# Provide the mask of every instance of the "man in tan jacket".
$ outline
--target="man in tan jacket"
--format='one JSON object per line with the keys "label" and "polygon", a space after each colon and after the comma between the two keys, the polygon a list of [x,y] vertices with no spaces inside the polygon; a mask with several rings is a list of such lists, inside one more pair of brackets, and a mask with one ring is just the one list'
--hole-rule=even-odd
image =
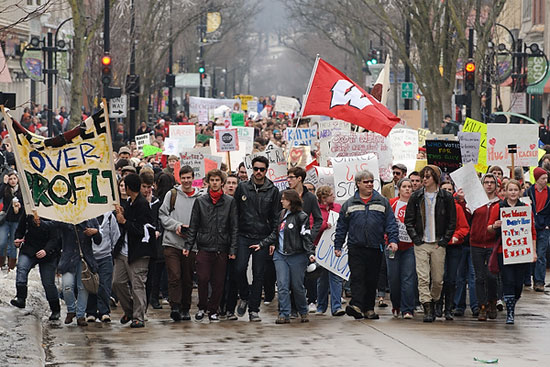
{"label": "man in tan jacket", "polygon": [[399,163],[392,166],[393,181],[387,184],[382,187],[382,195],[388,199],[388,200],[393,198],[397,196],[398,192],[397,184],[401,178],[406,177],[407,171],[407,167],[403,164]]}

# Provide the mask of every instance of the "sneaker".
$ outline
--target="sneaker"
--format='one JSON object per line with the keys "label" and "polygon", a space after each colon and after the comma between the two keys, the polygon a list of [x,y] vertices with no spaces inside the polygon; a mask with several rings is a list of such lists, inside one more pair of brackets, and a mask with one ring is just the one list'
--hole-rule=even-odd
{"label": "sneaker", "polygon": [[398,318],[400,314],[400,309],[398,308],[392,308],[392,314],[394,318]]}
{"label": "sneaker", "polygon": [[249,321],[252,322],[260,322],[262,321],[258,314],[258,312],[249,312]]}
{"label": "sneaker", "polygon": [[383,297],[379,297],[378,300],[378,307],[385,308],[383,307],[388,307],[388,305],[385,301]]}
{"label": "sneaker", "polygon": [[346,314],[346,311],[344,309],[340,308],[331,314],[334,316],[342,316]]}
{"label": "sneaker", "polygon": [[238,320],[238,318],[234,313],[230,312],[231,313],[227,313],[227,320],[233,321]]}
{"label": "sneaker", "polygon": [[[83,317],[79,317],[78,319],[77,317],[77,325],[80,326],[88,326],[88,324],[86,320],[87,319]],[[95,321],[95,318],[94,319]]]}
{"label": "sneaker", "polygon": [[112,308],[117,308],[117,302],[115,298],[111,296],[109,300],[110,306]]}
{"label": "sneaker", "polygon": [[191,319],[191,317],[189,311],[181,311],[180,314],[181,320],[186,321],[192,320]]}
{"label": "sneaker", "polygon": [[110,323],[112,321],[109,314],[105,314],[101,317],[101,321],[105,323]]}
{"label": "sneaker", "polygon": [[423,313],[424,311],[424,310],[422,306],[423,305],[418,305],[417,307],[416,305],[414,312],[417,313]]}
{"label": "sneaker", "polygon": [[96,317],[93,315],[89,315],[86,317],[86,321],[89,322],[94,322],[96,321]]}
{"label": "sneaker", "polygon": [[413,314],[409,312],[405,312],[403,315],[403,319],[413,319]]}
{"label": "sneaker", "polygon": [[163,308],[161,304],[160,305],[159,300],[158,298],[156,299],[151,299],[150,301],[150,305],[151,305],[153,309],[161,309]]}
{"label": "sneaker", "polygon": [[455,309],[454,312],[454,316],[456,316],[460,317],[464,316],[464,310],[460,309]]}
{"label": "sneaker", "polygon": [[271,301],[264,301],[264,305],[268,306],[269,305],[271,304]]}
{"label": "sneaker", "polygon": [[275,323],[278,324],[286,324],[290,323],[290,319],[288,318],[283,317],[285,316],[280,316],[276,319]]}
{"label": "sneaker", "polygon": [[144,325],[144,321],[139,320],[135,319],[137,320],[133,320],[130,325],[131,328],[142,328],[146,325]]}
{"label": "sneaker", "polygon": [[126,315],[123,315],[120,320],[121,325],[122,324],[126,324],[131,321],[131,318]]}
{"label": "sneaker", "polygon": [[73,320],[76,316],[76,313],[72,312],[68,312],[64,321],[65,324],[71,324]]}
{"label": "sneaker", "polygon": [[374,312],[374,310],[369,310],[364,314],[364,318],[371,320],[375,320],[379,319],[379,315]]}
{"label": "sneaker", "polygon": [[181,320],[181,314],[179,308],[172,308],[171,313],[170,311],[170,316],[172,319],[172,320],[176,322]]}
{"label": "sneaker", "polygon": [[309,322],[308,315],[309,314],[304,314],[300,315],[301,319],[301,323],[305,323]]}
{"label": "sneaker", "polygon": [[236,313],[239,317],[243,317],[245,314],[247,309],[248,301],[246,300],[239,300],[237,306]]}
{"label": "sneaker", "polygon": [[204,319],[205,313],[205,311],[201,310],[199,310],[195,315],[195,320],[199,322],[200,322]]}
{"label": "sneaker", "polygon": [[316,307],[315,303],[310,303],[308,307],[308,312],[311,313],[315,313],[317,311],[317,307]]}
{"label": "sneaker", "polygon": [[290,319],[294,319],[298,318],[298,314],[297,311],[291,311],[290,318]]}
{"label": "sneaker", "polygon": [[499,299],[498,301],[497,299],[496,307],[498,311],[503,311],[504,307],[504,305],[503,301]]}
{"label": "sneaker", "polygon": [[219,318],[218,314],[214,313],[209,315],[209,321],[212,322],[220,322],[220,318]]}
{"label": "sneaker", "polygon": [[544,292],[544,284],[535,284],[534,286],[534,290],[537,292]]}
{"label": "sneaker", "polygon": [[346,308],[346,314],[355,318],[356,319],[362,319],[363,317],[363,315],[359,307],[354,305],[348,305]]}
{"label": "sneaker", "polygon": [[346,304],[347,302],[345,298],[341,297],[341,304]]}
{"label": "sneaker", "polygon": [[472,312],[472,316],[474,317],[478,317],[480,312],[480,311],[479,307],[477,307],[473,309]]}
{"label": "sneaker", "polygon": [[326,310],[323,310],[317,309],[315,314],[318,315],[324,315],[326,312]]}
{"label": "sneaker", "polygon": [[219,320],[223,321],[227,320],[227,315],[224,311],[223,314],[221,311],[218,316],[219,318]]}

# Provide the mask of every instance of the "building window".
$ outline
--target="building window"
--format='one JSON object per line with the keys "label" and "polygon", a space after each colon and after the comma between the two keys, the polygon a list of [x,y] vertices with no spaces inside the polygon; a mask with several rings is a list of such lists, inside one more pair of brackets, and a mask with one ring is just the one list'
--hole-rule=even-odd
{"label": "building window", "polygon": [[523,16],[523,20],[527,20],[531,19],[532,11],[532,0],[523,0],[523,7],[522,12]]}
{"label": "building window", "polygon": [[532,13],[532,23],[535,24],[544,24],[545,22],[545,0],[533,0]]}

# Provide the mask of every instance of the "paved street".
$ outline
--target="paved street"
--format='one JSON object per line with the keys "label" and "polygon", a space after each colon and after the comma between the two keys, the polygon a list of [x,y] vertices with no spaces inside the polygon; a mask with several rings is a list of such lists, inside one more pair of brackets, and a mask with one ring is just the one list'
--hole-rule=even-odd
{"label": "paved street", "polygon": [[[423,324],[420,313],[414,320],[393,319],[388,308],[379,311],[382,317],[376,321],[356,321],[346,316],[341,318],[312,315],[310,323],[304,324],[295,321],[289,325],[275,325],[276,303],[261,309],[262,323],[252,324],[247,321],[226,321],[216,324],[201,324],[194,322],[175,323],[170,320],[168,308],[148,313],[149,321],[145,329],[133,330],[116,322],[110,325],[98,323],[84,328],[59,324],[46,328],[48,343],[47,366],[160,366],[175,365],[209,366],[219,363],[225,366],[249,366],[253,364],[264,366],[345,366],[479,366],[485,364],[474,361],[474,357],[485,360],[499,358],[498,366],[542,366],[550,362],[550,293],[541,294],[526,290],[518,306],[515,326],[505,326],[504,321],[505,315],[501,311],[497,320],[481,323],[473,319],[470,313],[451,322],[438,319],[434,324]],[[120,308],[115,314],[117,321],[120,316]]]}

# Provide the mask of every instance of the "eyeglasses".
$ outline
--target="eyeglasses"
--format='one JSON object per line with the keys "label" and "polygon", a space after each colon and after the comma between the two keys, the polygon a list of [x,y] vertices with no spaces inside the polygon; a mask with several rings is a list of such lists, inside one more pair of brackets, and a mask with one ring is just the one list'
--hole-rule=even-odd
{"label": "eyeglasses", "polygon": [[374,180],[365,180],[361,181],[363,184],[373,184],[374,182]]}
{"label": "eyeglasses", "polygon": [[288,179],[293,179],[297,178],[297,176],[287,176]]}
{"label": "eyeglasses", "polygon": [[264,167],[253,167],[253,171],[257,171],[264,172],[266,171],[266,168]]}

